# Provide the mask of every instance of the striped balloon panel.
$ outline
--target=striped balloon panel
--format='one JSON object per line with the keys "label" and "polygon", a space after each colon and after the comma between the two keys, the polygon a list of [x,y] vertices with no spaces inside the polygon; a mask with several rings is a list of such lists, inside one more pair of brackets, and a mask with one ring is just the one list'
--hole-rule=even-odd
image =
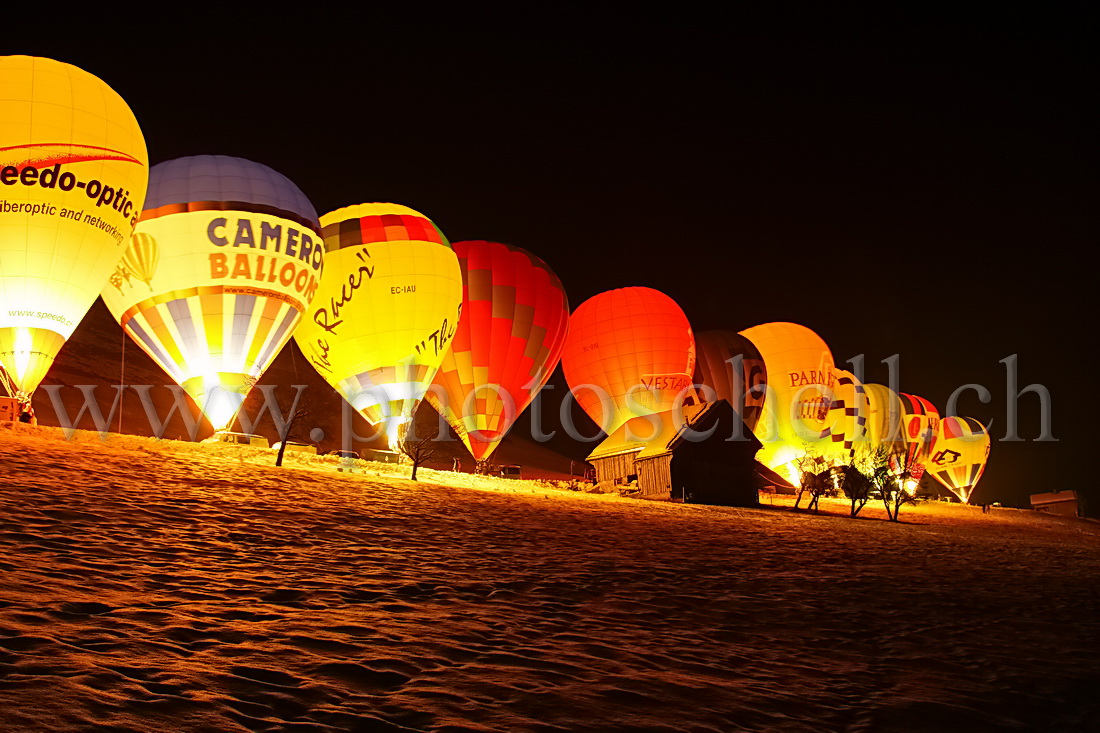
{"label": "striped balloon panel", "polygon": [[869,413],[867,425],[868,431],[868,438],[872,447],[886,446],[891,453],[899,451],[908,444],[903,438],[903,416],[904,412],[901,400],[897,393],[884,385],[874,384],[865,384],[864,388],[868,399]]}
{"label": "striped balloon panel", "polygon": [[300,316],[300,311],[284,299],[229,292],[217,287],[194,288],[192,294],[171,298],[151,298],[136,305],[123,316],[122,325],[177,382],[214,373],[236,373],[258,378],[273,358],[289,339]]}
{"label": "striped balloon panel", "polygon": [[902,422],[903,436],[907,445],[907,463],[911,465],[924,463],[936,443],[938,426],[940,421],[938,409],[929,400],[910,394],[900,393],[903,413]]}

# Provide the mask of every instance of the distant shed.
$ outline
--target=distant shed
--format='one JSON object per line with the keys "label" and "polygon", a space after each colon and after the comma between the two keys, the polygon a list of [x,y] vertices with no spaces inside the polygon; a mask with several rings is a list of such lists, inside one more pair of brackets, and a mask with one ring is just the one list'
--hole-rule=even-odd
{"label": "distant shed", "polygon": [[[713,403],[684,407],[681,414],[671,411],[632,419],[599,445],[587,458],[595,468],[598,480],[621,484],[636,482],[640,494],[651,498],[684,498],[687,502],[743,506],[757,505],[757,489],[754,479],[755,455],[761,445],[727,401],[721,400]],[[734,435],[744,436],[739,440],[729,440]]]}
{"label": "distant shed", "polygon": [[1071,490],[1057,492],[1034,494],[1030,497],[1031,505],[1034,510],[1045,513],[1075,517],[1080,516],[1080,506],[1076,492]]}

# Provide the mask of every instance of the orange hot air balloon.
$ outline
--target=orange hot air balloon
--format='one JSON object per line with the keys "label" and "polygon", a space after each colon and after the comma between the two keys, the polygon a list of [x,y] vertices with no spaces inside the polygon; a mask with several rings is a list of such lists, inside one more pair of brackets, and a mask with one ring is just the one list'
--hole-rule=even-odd
{"label": "orange hot air balloon", "polygon": [[670,297],[656,290],[643,287],[630,287],[600,293],[581,304],[571,316],[562,359],[566,379],[581,408],[609,435],[631,418],[671,409],[691,385],[695,359],[694,336],[686,315]]}
{"label": "orange hot air balloon", "polygon": [[936,442],[927,459],[927,470],[942,484],[956,495],[964,503],[968,503],[975,487],[981,477],[987,462],[990,450],[990,436],[983,424],[972,418],[949,416],[939,422]]}
{"label": "orange hot air balloon", "polygon": [[[763,387],[767,382],[766,367],[759,351],[748,338],[732,331],[712,330],[696,334],[696,363],[693,383],[711,388],[716,399],[728,401],[739,414],[749,430],[754,430],[763,409],[765,398]],[[704,389],[700,394],[700,399],[707,399]]]}
{"label": "orange hot air balloon", "polygon": [[463,300],[461,315],[450,347],[426,396],[435,409],[446,418],[477,461],[489,458],[517,417],[544,386],[561,357],[569,316],[567,298],[559,279],[541,259],[520,248],[488,241],[465,241],[452,244],[462,270]]}

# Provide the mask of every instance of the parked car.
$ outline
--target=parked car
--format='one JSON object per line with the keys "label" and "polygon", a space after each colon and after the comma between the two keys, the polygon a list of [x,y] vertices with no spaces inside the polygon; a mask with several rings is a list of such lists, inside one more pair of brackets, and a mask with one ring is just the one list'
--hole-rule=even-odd
{"label": "parked car", "polygon": [[402,454],[394,451],[375,449],[366,449],[363,454],[364,460],[386,463],[398,464],[402,463]]}
{"label": "parked car", "polygon": [[502,465],[499,470],[499,476],[503,478],[519,479],[521,478],[522,468],[520,465]]}
{"label": "parked car", "polygon": [[[317,454],[317,450],[316,446],[312,444],[294,441],[286,441],[286,448],[284,452],[302,452],[314,454]],[[280,441],[271,446],[271,450],[278,451],[282,445]]]}
{"label": "parked car", "polygon": [[266,437],[253,434],[249,434],[227,431],[217,431],[213,435],[201,442],[207,443],[220,442],[232,444],[245,445],[258,448],[269,448],[269,443]]}
{"label": "parked car", "polygon": [[351,450],[338,449],[329,451],[324,455],[347,459],[360,459],[360,456],[358,452]]}

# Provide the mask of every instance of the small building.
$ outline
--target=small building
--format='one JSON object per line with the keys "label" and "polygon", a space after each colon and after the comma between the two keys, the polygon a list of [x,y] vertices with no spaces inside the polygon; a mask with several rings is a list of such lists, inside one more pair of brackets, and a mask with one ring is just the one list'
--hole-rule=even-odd
{"label": "small building", "polygon": [[[758,503],[755,476],[755,455],[761,445],[727,401],[722,400],[631,419],[605,440],[587,457],[596,469],[597,481],[626,485],[636,483],[638,491],[647,498],[671,498],[696,503],[742,506],[754,506]],[[730,440],[735,435],[744,437]]]}
{"label": "small building", "polygon": [[18,400],[14,398],[5,396],[0,396],[0,421],[9,421],[14,422],[18,420],[21,412]]}
{"label": "small building", "polygon": [[1057,492],[1034,494],[1030,497],[1031,505],[1034,510],[1040,512],[1064,516],[1076,517],[1080,516],[1080,506],[1076,492],[1072,490],[1066,490]]}

